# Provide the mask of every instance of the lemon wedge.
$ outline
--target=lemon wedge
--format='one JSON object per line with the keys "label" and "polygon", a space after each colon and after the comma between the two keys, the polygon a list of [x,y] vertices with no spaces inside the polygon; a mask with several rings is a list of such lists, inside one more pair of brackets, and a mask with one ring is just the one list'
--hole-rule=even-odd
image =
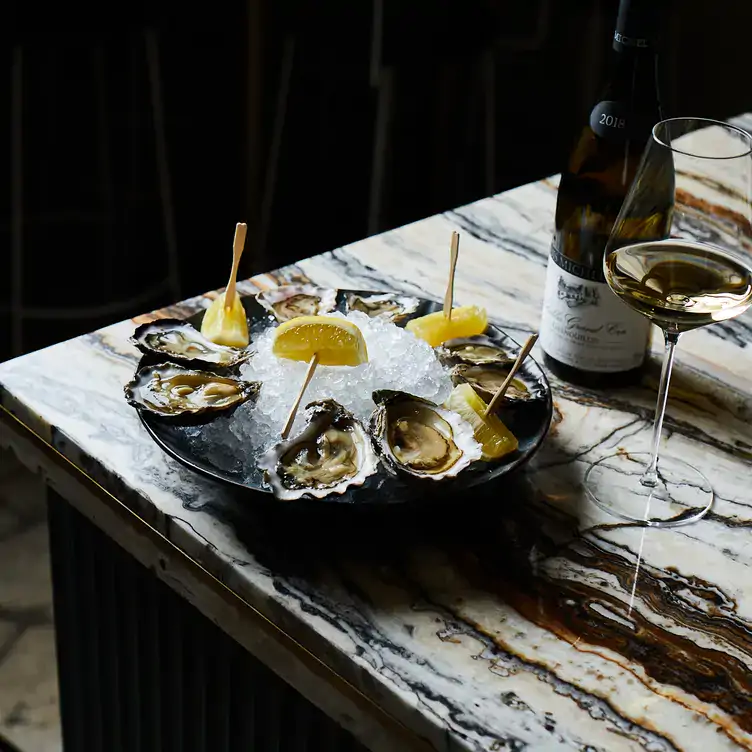
{"label": "lemon wedge", "polygon": [[487,404],[475,391],[470,384],[463,383],[456,386],[445,403],[445,407],[457,413],[472,426],[475,438],[481,446],[483,460],[498,459],[518,448],[518,440],[496,415],[484,416]]}
{"label": "lemon wedge", "polygon": [[247,225],[243,223],[237,223],[233,243],[233,262],[229,279],[226,289],[210,306],[205,313],[201,327],[201,333],[208,339],[217,344],[234,347],[243,348],[247,347],[249,343],[249,334],[245,310],[236,293],[236,284],[239,265],[245,244]]}
{"label": "lemon wedge", "polygon": [[225,306],[225,292],[216,298],[205,312],[201,327],[201,333],[208,339],[217,344],[233,347],[244,348],[249,345],[249,336],[246,313],[244,308],[238,296],[234,296],[233,304],[229,308]]}
{"label": "lemon wedge", "polygon": [[332,366],[356,366],[368,361],[367,347],[361,331],[357,326],[346,320],[334,317],[320,316],[301,316],[282,323],[276,328],[273,349],[273,353],[278,357],[307,362],[317,353],[319,365]]}
{"label": "lemon wedge", "polygon": [[453,309],[451,320],[445,317],[443,311],[432,313],[412,320],[407,323],[406,328],[418,337],[424,340],[433,347],[437,346],[448,340],[461,337],[469,337],[481,334],[486,330],[488,322],[486,310],[476,306],[464,306]]}

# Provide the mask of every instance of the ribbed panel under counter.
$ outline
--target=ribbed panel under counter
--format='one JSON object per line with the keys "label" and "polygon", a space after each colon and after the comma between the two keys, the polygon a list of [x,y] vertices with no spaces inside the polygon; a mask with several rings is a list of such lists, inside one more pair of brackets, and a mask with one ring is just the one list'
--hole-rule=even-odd
{"label": "ribbed panel under counter", "polygon": [[57,494],[50,490],[48,506],[63,725],[64,749],[76,752],[264,752],[360,752],[366,750],[358,742],[132,558]]}

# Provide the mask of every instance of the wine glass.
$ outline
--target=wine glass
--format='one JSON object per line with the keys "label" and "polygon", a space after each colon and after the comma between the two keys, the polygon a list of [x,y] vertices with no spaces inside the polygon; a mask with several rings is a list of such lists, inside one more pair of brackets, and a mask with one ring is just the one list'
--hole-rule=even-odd
{"label": "wine glass", "polygon": [[[650,453],[621,450],[592,464],[583,481],[589,497],[602,508],[615,516],[647,526],[668,527],[691,523],[703,517],[712,505],[714,494],[709,479],[684,459],[663,453],[659,456],[659,447],[676,344],[681,333],[735,317],[745,312],[752,302],[752,137],[741,129],[722,122],[696,118],[675,118],[656,123],[631,187],[615,223],[604,256],[604,273],[611,290],[624,302],[662,329],[665,341],[665,354],[659,385]],[[664,239],[641,242],[645,237]]]}

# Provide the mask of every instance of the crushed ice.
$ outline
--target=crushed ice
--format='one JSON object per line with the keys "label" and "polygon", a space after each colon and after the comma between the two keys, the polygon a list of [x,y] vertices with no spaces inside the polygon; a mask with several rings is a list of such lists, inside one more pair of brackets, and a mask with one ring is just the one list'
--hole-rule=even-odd
{"label": "crushed ice", "polygon": [[[366,342],[370,362],[354,367],[319,367],[306,392],[291,435],[295,435],[304,425],[304,406],[312,401],[329,398],[334,399],[350,411],[366,425],[375,407],[371,392],[381,389],[400,390],[440,403],[449,396],[452,386],[448,372],[439,362],[430,346],[407,331],[379,318],[370,318],[361,311],[347,314],[333,313],[328,315],[347,319],[359,327]],[[276,442],[308,368],[305,363],[278,358],[272,354],[275,327],[271,326],[253,340],[252,344],[257,352],[242,368],[242,378],[251,381],[262,381],[262,386],[258,402],[253,408],[237,410],[228,425],[233,437],[246,444],[251,452],[256,453]]]}

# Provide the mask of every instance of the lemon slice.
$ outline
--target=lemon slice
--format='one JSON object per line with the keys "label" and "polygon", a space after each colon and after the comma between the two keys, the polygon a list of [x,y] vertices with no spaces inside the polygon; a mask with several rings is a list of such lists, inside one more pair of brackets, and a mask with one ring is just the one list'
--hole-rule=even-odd
{"label": "lemon slice", "polygon": [[235,294],[232,306],[228,308],[225,305],[225,292],[214,300],[205,313],[201,325],[201,333],[208,339],[217,344],[233,347],[244,348],[249,345],[249,336],[246,313],[239,297]]}
{"label": "lemon slice", "polygon": [[279,325],[276,330],[273,351],[277,357],[309,362],[314,354],[318,354],[319,364],[327,366],[356,366],[369,361],[365,340],[359,328],[349,321],[335,317],[317,316],[302,316],[294,318]]}
{"label": "lemon slice", "polygon": [[487,327],[488,321],[485,309],[475,306],[466,306],[453,309],[451,320],[446,319],[442,310],[412,320],[406,325],[406,329],[435,347],[450,339],[475,336],[484,333]]}
{"label": "lemon slice", "polygon": [[487,404],[475,391],[470,384],[464,383],[456,386],[445,403],[445,407],[457,413],[472,426],[475,438],[481,446],[483,460],[498,459],[518,448],[518,440],[496,415],[484,416]]}

